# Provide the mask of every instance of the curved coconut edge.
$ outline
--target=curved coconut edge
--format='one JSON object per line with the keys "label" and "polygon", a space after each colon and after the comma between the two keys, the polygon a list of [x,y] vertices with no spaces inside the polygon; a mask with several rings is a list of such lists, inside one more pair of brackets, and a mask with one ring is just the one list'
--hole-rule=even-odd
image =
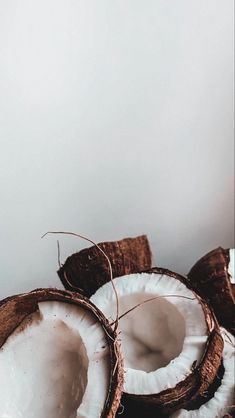
{"label": "curved coconut edge", "polygon": [[100,418],[114,418],[120,403],[120,399],[122,394],[122,388],[124,380],[123,362],[120,350],[120,345],[118,341],[117,336],[110,326],[107,320],[99,309],[87,298],[77,293],[55,289],[36,289],[31,292],[12,296],[0,301],[0,316],[1,320],[0,333],[0,348],[2,347],[7,339],[12,333],[23,321],[26,317],[34,312],[38,309],[38,303],[46,301],[60,301],[66,303],[75,304],[86,310],[89,310],[97,319],[105,333],[109,348],[110,358],[110,380],[109,387],[104,407]]}
{"label": "curved coconut edge", "polygon": [[235,336],[235,318],[234,314],[235,302],[235,285],[231,283],[229,271],[229,266],[230,258],[229,249],[225,249],[218,247],[205,255],[200,259],[196,263],[191,269],[188,274],[188,278],[190,285],[200,296],[204,298],[214,311],[219,323],[230,331]]}
{"label": "curved coconut edge", "polygon": [[223,372],[220,377],[221,381],[220,384],[214,394],[214,396],[205,403],[198,409],[188,411],[184,409],[179,410],[173,414],[172,418],[187,418],[198,417],[203,418],[208,416],[210,418],[229,418],[235,415],[234,400],[234,389],[235,377],[233,372],[234,366],[234,359],[235,355],[234,348],[234,343],[232,334],[222,328],[221,333],[223,336],[224,341],[223,360],[222,358],[223,366]]}
{"label": "curved coconut edge", "polygon": [[118,241],[108,242],[103,242],[89,248],[84,249],[68,257],[57,273],[63,284],[66,289],[80,292],[88,297],[95,293],[97,289],[110,280],[110,272],[108,262],[101,253],[98,246],[103,250],[110,260],[113,272],[113,278],[132,273],[136,273],[151,268],[152,256],[149,243],[146,235],[142,235],[134,238],[126,238]]}
{"label": "curved coconut edge", "polygon": [[[203,356],[200,363],[196,365],[193,364],[191,372],[184,381],[179,382],[174,388],[165,390],[157,394],[145,395],[136,395],[124,392],[121,402],[124,408],[123,414],[123,418],[133,416],[140,418],[144,416],[148,416],[148,418],[155,418],[158,413],[162,417],[166,417],[175,411],[180,408],[193,409],[197,408],[211,397],[220,383],[220,379],[216,378],[223,373],[222,360],[222,353],[224,344],[217,321],[213,313],[205,302],[195,293],[195,297],[199,299],[203,309],[208,329],[208,338]],[[186,278],[167,269],[155,267],[148,270],[147,273],[165,274],[179,280],[191,290],[192,290]]]}

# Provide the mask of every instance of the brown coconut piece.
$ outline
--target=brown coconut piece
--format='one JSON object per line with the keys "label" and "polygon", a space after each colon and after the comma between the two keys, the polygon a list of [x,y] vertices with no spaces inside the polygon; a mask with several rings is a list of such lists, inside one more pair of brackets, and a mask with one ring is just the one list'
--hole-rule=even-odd
{"label": "brown coconut piece", "polygon": [[[59,269],[58,274],[65,288],[69,290],[79,291],[89,297],[101,286],[110,280],[110,273],[109,266],[106,259],[102,255],[97,245],[82,250],[68,257],[63,266]],[[113,277],[117,277],[128,274],[143,271],[151,268],[151,261],[152,257],[149,243],[146,235],[142,235],[134,238],[126,238],[118,241],[98,243],[98,246],[103,250],[110,260],[113,272]]]}
{"label": "brown coconut piece", "polygon": [[201,258],[192,268],[188,274],[188,278],[191,286],[202,298],[204,298],[214,311],[220,324],[229,330],[235,336],[235,285],[231,283],[231,278],[229,272],[230,253],[228,249],[224,249],[220,247],[213,250]]}
{"label": "brown coconut piece", "polygon": [[[16,329],[20,332],[25,328],[25,320],[32,314],[38,310],[38,306],[39,302],[56,301],[78,306],[91,313],[100,324],[105,333],[109,350],[110,367],[109,386],[106,399],[103,410],[100,416],[102,418],[114,418],[119,405],[121,396],[124,377],[123,372],[122,360],[120,352],[120,347],[115,333],[104,316],[94,304],[84,296],[67,291],[63,291],[55,289],[37,289],[29,293],[21,294],[10,297],[0,302],[0,349],[4,349],[4,345],[7,340]],[[27,327],[31,324],[26,322]],[[68,345],[69,348],[69,340]]]}

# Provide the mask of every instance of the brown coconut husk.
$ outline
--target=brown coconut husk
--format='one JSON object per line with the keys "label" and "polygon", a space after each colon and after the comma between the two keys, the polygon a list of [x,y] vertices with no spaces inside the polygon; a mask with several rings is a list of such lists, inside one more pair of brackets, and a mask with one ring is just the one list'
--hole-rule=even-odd
{"label": "brown coconut husk", "polygon": [[53,289],[37,289],[31,292],[13,296],[6,299],[0,302],[0,348],[3,347],[5,342],[15,329],[20,326],[26,317],[34,312],[38,309],[38,303],[45,301],[59,301],[77,305],[93,314],[103,329],[106,335],[109,348],[110,364],[110,373],[109,388],[103,410],[100,417],[103,418],[114,418],[119,406],[124,378],[122,359],[120,351],[120,347],[116,334],[110,326],[107,320],[101,312],[90,300],[83,296],[72,292]]}
{"label": "brown coconut husk", "polygon": [[188,278],[192,287],[200,296],[204,298],[214,311],[219,322],[222,326],[226,328],[235,336],[235,286],[231,283],[228,270],[229,260],[229,250],[218,247],[201,258],[192,268],[188,274]]}
{"label": "brown coconut husk", "polygon": [[126,238],[118,241],[108,242],[103,242],[86,249],[84,249],[68,257],[63,266],[59,269],[58,274],[65,288],[74,291],[79,291],[89,297],[96,292],[97,289],[110,280],[110,270],[107,261],[101,254],[100,249],[102,249],[109,259],[112,267],[113,277],[117,277],[146,270],[151,268],[152,257],[149,243],[146,235],[142,235],[134,238]]}

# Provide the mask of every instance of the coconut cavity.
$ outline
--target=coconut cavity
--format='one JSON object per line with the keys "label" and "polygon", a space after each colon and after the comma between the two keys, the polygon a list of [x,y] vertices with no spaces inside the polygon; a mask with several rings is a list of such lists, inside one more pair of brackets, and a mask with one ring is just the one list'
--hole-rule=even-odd
{"label": "coconut cavity", "polygon": [[[192,369],[192,364],[199,362],[204,352],[208,335],[208,331],[204,313],[201,305],[193,292],[178,280],[165,274],[155,274],[142,273],[119,277],[114,280],[119,296],[119,304],[120,316],[134,306],[156,296],[158,298],[143,304],[120,319],[119,325],[121,332],[122,351],[124,357],[125,377],[124,392],[135,394],[155,394],[170,388],[174,388],[176,384],[185,379]],[[115,313],[115,302],[113,289],[111,283],[107,283],[99,289],[91,299],[109,319],[114,319]]]}
{"label": "coconut cavity", "polygon": [[1,377],[0,404],[0,418],[43,418],[47,417],[54,418],[100,418],[106,399],[109,385],[109,378],[110,368],[106,335],[96,318],[88,311],[80,307],[71,304],[55,301],[39,302],[37,311],[27,316],[9,337],[0,350],[0,373]]}
{"label": "coconut cavity", "polygon": [[[120,326],[122,333],[122,337],[124,361],[125,367],[137,370],[141,370],[147,372],[151,372],[165,366],[173,359],[179,355],[182,350],[185,334],[185,319],[176,307],[165,299],[160,297],[160,298],[144,304],[137,309],[131,312],[125,317],[121,318],[120,322]],[[129,309],[153,297],[153,293],[139,293],[135,293],[120,297],[120,312],[124,313]]]}

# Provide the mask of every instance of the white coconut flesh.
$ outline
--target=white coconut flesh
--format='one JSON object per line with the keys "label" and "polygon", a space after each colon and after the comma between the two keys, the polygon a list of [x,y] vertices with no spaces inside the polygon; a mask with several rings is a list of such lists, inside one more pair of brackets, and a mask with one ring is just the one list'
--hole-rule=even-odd
{"label": "white coconut flesh", "polygon": [[[120,316],[129,309],[143,301],[157,296],[158,298],[139,307],[122,318],[119,322],[120,336],[122,344],[122,353],[124,358],[125,374],[124,392],[135,394],[156,394],[168,388],[174,388],[176,384],[185,379],[191,371],[192,365],[195,361],[199,362],[204,352],[208,331],[203,310],[194,293],[178,280],[167,275],[142,273],[119,277],[114,280],[119,297],[119,310]],[[112,283],[107,283],[94,294],[91,299],[110,320],[115,319],[116,303]],[[163,297],[166,295],[176,295],[180,297]],[[189,300],[182,297],[193,299]]]}
{"label": "white coconut flesh", "polygon": [[223,358],[224,374],[220,385],[214,395],[209,401],[204,404],[197,410],[188,411],[183,409],[176,412],[171,418],[222,418],[229,410],[234,404],[235,376],[234,370],[235,364],[235,355],[234,346],[235,340],[233,336],[226,331],[224,335],[222,330],[222,334],[224,338],[224,345]]}
{"label": "white coconut flesh", "polygon": [[230,258],[228,267],[228,271],[230,276],[230,280],[232,284],[235,284],[235,249],[230,249],[229,252],[229,258]]}
{"label": "white coconut flesh", "polygon": [[39,303],[39,310],[31,315],[14,331],[0,350],[0,373],[1,377],[0,400],[0,418],[97,418],[101,415],[107,395],[109,384],[109,352],[106,337],[100,324],[92,314],[86,310],[75,305],[61,302],[52,301]]}

